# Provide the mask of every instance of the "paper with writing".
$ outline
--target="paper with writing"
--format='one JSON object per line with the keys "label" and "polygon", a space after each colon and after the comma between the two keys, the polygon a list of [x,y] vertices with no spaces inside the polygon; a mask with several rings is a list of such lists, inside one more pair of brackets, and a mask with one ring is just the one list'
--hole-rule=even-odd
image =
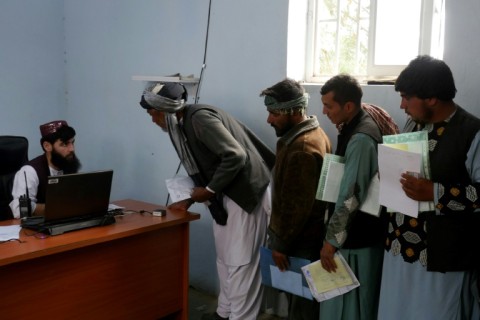
{"label": "paper with writing", "polygon": [[337,268],[336,272],[327,272],[321,265],[320,260],[314,262],[303,267],[302,270],[309,286],[313,297],[319,302],[327,300],[346,293],[361,285],[353,272],[346,262],[340,252],[336,252],[334,258]]}

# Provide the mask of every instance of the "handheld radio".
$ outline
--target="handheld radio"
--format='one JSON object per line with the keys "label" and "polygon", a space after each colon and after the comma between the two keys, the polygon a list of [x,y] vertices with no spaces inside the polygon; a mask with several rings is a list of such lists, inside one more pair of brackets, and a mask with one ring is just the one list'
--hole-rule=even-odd
{"label": "handheld radio", "polygon": [[19,200],[20,218],[26,218],[31,217],[32,213],[31,205],[31,201],[30,201],[28,188],[26,174],[24,170],[25,183],[26,187],[26,194],[20,196]]}

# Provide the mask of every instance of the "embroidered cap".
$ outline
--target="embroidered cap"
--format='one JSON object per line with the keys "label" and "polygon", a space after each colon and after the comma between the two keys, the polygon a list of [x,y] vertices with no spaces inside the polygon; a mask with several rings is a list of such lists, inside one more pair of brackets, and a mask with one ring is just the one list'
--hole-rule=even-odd
{"label": "embroidered cap", "polygon": [[67,122],[64,120],[54,120],[56,121],[52,121],[45,124],[40,125],[40,130],[42,138],[43,137],[47,136],[56,132],[62,127],[64,126],[68,126]]}

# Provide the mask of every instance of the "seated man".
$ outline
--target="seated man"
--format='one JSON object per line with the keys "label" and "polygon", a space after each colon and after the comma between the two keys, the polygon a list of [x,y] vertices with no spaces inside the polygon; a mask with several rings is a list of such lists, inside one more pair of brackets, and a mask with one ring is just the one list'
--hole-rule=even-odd
{"label": "seated man", "polygon": [[77,172],[81,165],[75,154],[74,142],[76,133],[74,129],[68,125],[66,121],[58,120],[44,124],[40,126],[41,138],[40,142],[44,153],[30,161],[19,170],[15,175],[12,192],[13,199],[10,205],[14,218],[20,218],[20,213],[19,198],[26,194],[27,186],[31,204],[32,215],[43,215],[45,207],[46,185],[48,176],[53,176]]}

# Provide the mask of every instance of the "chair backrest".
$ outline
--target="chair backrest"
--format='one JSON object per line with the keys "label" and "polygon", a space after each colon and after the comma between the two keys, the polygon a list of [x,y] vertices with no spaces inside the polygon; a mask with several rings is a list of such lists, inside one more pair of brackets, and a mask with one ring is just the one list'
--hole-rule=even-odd
{"label": "chair backrest", "polygon": [[13,217],[9,204],[12,199],[11,193],[13,185],[13,181],[15,174],[28,160],[28,141],[25,137],[17,136],[4,136],[0,136],[0,220],[9,219]]}

